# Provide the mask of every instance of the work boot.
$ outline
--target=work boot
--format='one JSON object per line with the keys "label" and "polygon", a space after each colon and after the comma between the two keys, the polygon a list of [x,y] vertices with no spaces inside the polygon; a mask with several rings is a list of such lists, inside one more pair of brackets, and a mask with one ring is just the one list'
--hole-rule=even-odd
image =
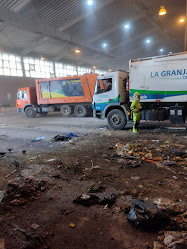
{"label": "work boot", "polygon": [[136,134],[138,133],[137,129],[133,128],[133,133]]}

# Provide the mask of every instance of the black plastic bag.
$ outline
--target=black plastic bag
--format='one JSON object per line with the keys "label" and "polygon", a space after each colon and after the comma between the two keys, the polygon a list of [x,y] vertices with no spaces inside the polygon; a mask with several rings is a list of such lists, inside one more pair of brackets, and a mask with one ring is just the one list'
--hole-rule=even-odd
{"label": "black plastic bag", "polygon": [[157,231],[169,225],[170,221],[169,217],[154,204],[152,202],[139,199],[134,199],[129,213],[127,218],[129,223],[136,227],[137,228],[143,231]]}

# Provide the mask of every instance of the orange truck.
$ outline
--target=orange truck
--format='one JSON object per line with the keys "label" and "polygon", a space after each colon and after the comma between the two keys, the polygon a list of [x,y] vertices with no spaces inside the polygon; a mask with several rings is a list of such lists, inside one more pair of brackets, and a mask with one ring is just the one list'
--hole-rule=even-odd
{"label": "orange truck", "polygon": [[16,103],[17,111],[21,113],[25,113],[28,118],[34,118],[38,114],[41,116],[45,116],[49,113],[47,112],[60,111],[63,117],[69,117],[73,112],[76,117],[84,117],[88,114],[92,112],[92,101],[96,79],[99,74],[85,74],[82,76],[77,76],[58,78],[43,79],[39,79],[35,80],[36,87],[27,87],[18,89],[17,94],[17,98]]}

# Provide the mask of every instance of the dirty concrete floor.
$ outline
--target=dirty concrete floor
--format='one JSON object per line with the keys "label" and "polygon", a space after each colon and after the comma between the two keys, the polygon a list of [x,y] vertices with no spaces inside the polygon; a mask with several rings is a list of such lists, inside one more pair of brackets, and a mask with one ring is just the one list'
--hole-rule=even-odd
{"label": "dirty concrete floor", "polygon": [[[113,131],[106,129],[107,125],[106,121],[97,120],[90,117],[79,119],[73,117],[63,118],[58,114],[51,114],[44,118],[27,119],[24,115],[15,113],[15,109],[5,109],[5,113],[0,116],[0,152],[7,152],[6,157],[0,157],[0,193],[6,189],[8,182],[24,183],[26,178],[33,176],[34,181],[46,181],[47,186],[43,191],[38,193],[32,201],[28,200],[24,206],[11,206],[6,210],[0,210],[0,239],[4,240],[6,249],[36,248],[69,249],[95,248],[138,249],[146,248],[146,242],[151,246],[158,237],[158,233],[141,232],[130,226],[127,220],[127,215],[123,213],[123,209],[130,198],[137,197],[153,199],[154,198],[167,198],[174,201],[178,200],[187,201],[186,183],[187,176],[186,165],[171,166],[169,170],[163,168],[158,168],[154,163],[142,161],[139,168],[124,168],[119,158],[115,156],[115,146],[118,142],[125,143],[135,143],[139,140],[147,141],[147,144],[152,144],[154,148],[159,148],[158,156],[173,150],[184,152],[187,148],[187,133],[183,125],[176,130],[164,129],[165,125],[171,127],[170,123],[142,123],[140,127],[140,134],[133,136],[130,130],[132,124],[128,124],[127,128],[122,131]],[[90,185],[100,183],[105,187],[105,192],[96,194],[101,198],[114,193],[117,197],[116,203],[112,207],[104,208],[99,205],[88,207],[73,204],[73,200],[78,196],[88,193]],[[51,138],[57,135],[65,135],[68,131],[80,136],[67,142],[51,142]],[[30,140],[45,135],[45,140],[34,142]],[[33,247],[29,244],[33,236],[37,242]],[[17,169],[14,164],[15,159],[20,165]],[[6,148],[13,148],[13,152],[8,152]],[[76,224],[74,228],[70,227],[70,223]],[[137,180],[132,179],[136,176],[141,177]],[[21,153],[24,148],[27,154]],[[150,140],[160,140],[154,142]]]}

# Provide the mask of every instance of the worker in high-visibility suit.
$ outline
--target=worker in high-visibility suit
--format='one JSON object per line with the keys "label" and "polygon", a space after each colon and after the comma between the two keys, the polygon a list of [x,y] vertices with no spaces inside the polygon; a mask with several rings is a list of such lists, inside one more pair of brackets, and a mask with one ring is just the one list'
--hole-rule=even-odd
{"label": "worker in high-visibility suit", "polygon": [[141,105],[139,101],[140,101],[140,94],[139,92],[135,92],[134,95],[135,98],[132,103],[130,109],[131,107],[131,109],[133,113],[133,133],[137,133],[138,132],[137,129],[141,119],[141,109],[142,109]]}

